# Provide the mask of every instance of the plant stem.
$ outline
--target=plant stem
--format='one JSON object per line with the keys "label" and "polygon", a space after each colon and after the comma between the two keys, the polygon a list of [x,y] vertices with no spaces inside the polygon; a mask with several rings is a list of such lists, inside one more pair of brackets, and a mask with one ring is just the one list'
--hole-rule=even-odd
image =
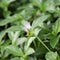
{"label": "plant stem", "polygon": [[49,51],[51,51],[43,42],[39,37],[37,37],[38,41]]}

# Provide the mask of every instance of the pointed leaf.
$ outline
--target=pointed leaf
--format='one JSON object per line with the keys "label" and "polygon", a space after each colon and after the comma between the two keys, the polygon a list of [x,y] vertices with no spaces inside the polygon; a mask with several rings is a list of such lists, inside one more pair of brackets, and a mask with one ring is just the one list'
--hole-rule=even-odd
{"label": "pointed leaf", "polygon": [[57,35],[60,31],[60,18],[58,18],[53,26],[53,32],[51,32],[55,35]]}
{"label": "pointed leaf", "polygon": [[43,22],[49,18],[51,16],[49,15],[42,15],[42,16],[33,21],[32,26],[33,28],[38,26],[43,27]]}
{"label": "pointed leaf", "polygon": [[29,48],[27,49],[29,50],[25,51],[25,55],[27,56],[33,54],[35,52],[33,48]]}
{"label": "pointed leaf", "polygon": [[34,41],[35,37],[29,37],[29,38],[25,46],[25,50],[29,48],[30,44]]}
{"label": "pointed leaf", "polygon": [[57,44],[59,40],[59,36],[52,36],[50,42],[50,46],[51,44],[52,48],[56,48],[55,47]]}
{"label": "pointed leaf", "polygon": [[22,52],[21,48],[20,48],[13,46],[7,46],[6,49],[9,53],[14,55],[17,56],[23,56],[23,52]]}
{"label": "pointed leaf", "polygon": [[55,53],[53,52],[48,52],[45,57],[46,57],[46,60],[57,60],[58,55],[56,51]]}

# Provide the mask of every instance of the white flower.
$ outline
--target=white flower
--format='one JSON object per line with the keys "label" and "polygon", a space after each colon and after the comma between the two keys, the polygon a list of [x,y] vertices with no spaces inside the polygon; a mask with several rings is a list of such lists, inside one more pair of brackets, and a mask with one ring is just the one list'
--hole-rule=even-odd
{"label": "white flower", "polygon": [[30,31],[31,27],[31,26],[29,22],[28,21],[24,21],[23,24],[24,27],[23,28],[24,31],[27,32],[28,32],[29,29]]}

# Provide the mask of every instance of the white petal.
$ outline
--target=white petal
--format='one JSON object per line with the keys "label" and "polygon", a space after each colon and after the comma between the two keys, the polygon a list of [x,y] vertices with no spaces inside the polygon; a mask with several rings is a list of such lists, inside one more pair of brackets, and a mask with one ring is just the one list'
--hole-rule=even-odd
{"label": "white petal", "polygon": [[24,27],[23,26],[23,30],[26,32],[28,32],[28,29]]}
{"label": "white petal", "polygon": [[29,22],[27,21],[24,22],[24,27],[29,30],[31,27]]}

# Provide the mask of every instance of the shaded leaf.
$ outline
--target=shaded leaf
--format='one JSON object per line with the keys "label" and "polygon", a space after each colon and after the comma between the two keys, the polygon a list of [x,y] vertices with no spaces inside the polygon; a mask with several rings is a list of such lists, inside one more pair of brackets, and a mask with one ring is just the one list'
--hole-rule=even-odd
{"label": "shaded leaf", "polygon": [[9,53],[14,55],[17,56],[23,56],[23,52],[22,52],[21,48],[20,48],[13,46],[7,46],[6,49]]}
{"label": "shaded leaf", "polygon": [[49,18],[51,16],[49,15],[42,15],[42,16],[33,21],[32,26],[34,28],[38,26],[43,27],[43,22]]}
{"label": "shaded leaf", "polygon": [[9,23],[12,23],[13,22],[21,19],[21,16],[18,14],[13,15],[15,16],[10,16],[5,19],[0,21],[0,26],[3,26]]}
{"label": "shaded leaf", "polygon": [[26,37],[20,37],[22,38],[18,38],[16,42],[16,45],[19,45],[24,43],[27,39]]}
{"label": "shaded leaf", "polygon": [[20,58],[19,57],[15,57],[11,59],[9,60],[20,60]]}
{"label": "shaded leaf", "polygon": [[25,50],[27,50],[33,41],[34,41],[35,37],[29,37],[29,40],[28,38],[27,42],[25,46]]}
{"label": "shaded leaf", "polygon": [[55,48],[55,47],[57,44],[59,40],[59,36],[51,36],[50,40],[51,38],[50,43],[50,45],[53,47],[51,48]]}
{"label": "shaded leaf", "polygon": [[55,35],[57,35],[60,31],[60,18],[58,18],[53,26],[52,30],[53,28],[53,32],[51,32]]}
{"label": "shaded leaf", "polygon": [[58,55],[57,52],[48,52],[45,57],[46,57],[46,60],[57,60]]}
{"label": "shaded leaf", "polygon": [[27,56],[33,54],[35,52],[33,48],[29,48],[27,49],[29,50],[25,51],[25,55]]}
{"label": "shaded leaf", "polygon": [[4,31],[0,32],[0,43],[2,39],[5,35],[7,33],[5,32],[7,31]]}

